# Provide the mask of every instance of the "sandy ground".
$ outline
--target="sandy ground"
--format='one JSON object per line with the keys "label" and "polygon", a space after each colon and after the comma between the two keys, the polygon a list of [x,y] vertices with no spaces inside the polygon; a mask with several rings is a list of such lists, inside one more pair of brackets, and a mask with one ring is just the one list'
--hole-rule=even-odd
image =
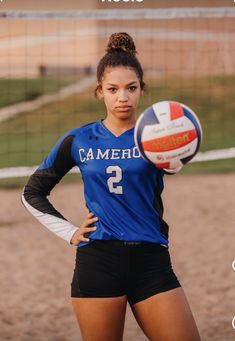
{"label": "sandy ground", "polygon": [[[165,207],[165,218],[170,226],[170,246],[173,265],[187,296],[199,328],[203,341],[231,341],[235,339],[235,331],[232,327],[231,321],[235,315],[235,273],[231,265],[235,257],[234,239],[235,233],[234,196],[235,174],[228,175],[212,175],[188,176],[178,175],[166,178],[164,195]],[[81,341],[79,330],[70,303],[70,284],[74,265],[75,247],[69,246],[62,240],[55,236],[31,217],[20,203],[20,189],[0,190],[1,205],[0,222],[0,257],[1,261],[0,282],[0,340],[29,341]],[[54,190],[51,196],[51,201],[74,223],[79,224],[85,215],[84,202],[82,198],[82,184],[60,184]],[[133,340],[138,341],[146,340],[128,307],[124,337],[125,341]]]}

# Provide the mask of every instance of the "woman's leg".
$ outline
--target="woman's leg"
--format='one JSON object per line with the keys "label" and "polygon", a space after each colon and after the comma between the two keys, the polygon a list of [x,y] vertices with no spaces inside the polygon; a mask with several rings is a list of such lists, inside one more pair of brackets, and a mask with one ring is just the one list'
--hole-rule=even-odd
{"label": "woman's leg", "polygon": [[121,341],[123,336],[123,332],[125,320],[126,306],[127,300],[126,296],[119,296],[121,297],[99,298],[80,298],[72,297],[72,303],[73,307],[82,335],[83,341]]}
{"label": "woman's leg", "polygon": [[163,292],[150,297],[133,305],[132,310],[138,323],[150,341],[200,341],[200,337],[191,311],[182,287],[178,287],[178,288]]}

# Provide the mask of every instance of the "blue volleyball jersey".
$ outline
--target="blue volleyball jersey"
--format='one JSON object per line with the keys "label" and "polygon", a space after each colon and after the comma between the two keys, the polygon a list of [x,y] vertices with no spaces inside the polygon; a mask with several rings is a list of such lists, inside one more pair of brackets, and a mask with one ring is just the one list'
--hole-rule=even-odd
{"label": "blue volleyball jersey", "polygon": [[[92,240],[104,240],[113,239],[127,241],[146,241],[168,245],[168,225],[163,219],[163,207],[161,197],[164,172],[142,158],[134,142],[134,127],[117,137],[105,127],[101,120],[69,131],[58,141],[50,153],[29,180],[25,187],[22,199],[25,205],[31,213],[53,232],[69,242],[77,227],[72,224],[50,204],[47,197],[52,189],[73,166],[79,166],[84,184],[84,192],[87,208],[98,217],[98,221],[93,224],[98,228],[88,236]],[[78,245],[86,244],[83,242]]]}

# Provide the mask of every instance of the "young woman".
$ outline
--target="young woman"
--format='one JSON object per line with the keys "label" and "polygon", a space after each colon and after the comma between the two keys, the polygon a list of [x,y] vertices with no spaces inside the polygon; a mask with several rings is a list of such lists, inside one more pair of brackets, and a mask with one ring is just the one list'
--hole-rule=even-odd
{"label": "young woman", "polygon": [[[84,341],[122,341],[127,301],[129,303],[138,323],[150,341],[199,341],[200,337],[188,303],[182,288],[171,266],[168,242],[168,225],[163,219],[163,207],[161,198],[164,171],[143,160],[135,146],[133,137],[137,105],[144,86],[142,67],[136,57],[135,45],[131,37],[126,33],[111,34],[105,54],[99,63],[97,70],[98,84],[96,90],[97,97],[104,101],[107,111],[105,119],[68,131],[57,143],[51,152],[38,169],[30,178],[23,192],[22,200],[27,209],[45,226],[71,244],[78,246],[74,272],[71,288],[72,303]],[[76,164],[79,168],[83,177],[86,203],[89,212],[81,227],[76,227],[64,218],[49,202],[47,198],[53,188],[68,171]]]}

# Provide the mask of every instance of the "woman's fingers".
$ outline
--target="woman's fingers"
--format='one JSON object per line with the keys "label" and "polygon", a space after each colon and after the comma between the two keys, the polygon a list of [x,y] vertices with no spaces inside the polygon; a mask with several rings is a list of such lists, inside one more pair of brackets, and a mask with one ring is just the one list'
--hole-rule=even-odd
{"label": "woman's fingers", "polygon": [[96,230],[96,227],[95,226],[91,226],[89,227],[81,227],[81,234],[88,233]]}
{"label": "woman's fingers", "polygon": [[88,242],[91,240],[85,236],[85,235],[87,231],[87,228],[85,231],[85,228],[79,228],[78,230],[73,237],[71,241],[73,245],[78,245],[81,241]]}
{"label": "woman's fingers", "polygon": [[81,226],[74,235],[72,239],[72,242],[78,244],[82,241],[85,242],[89,242],[90,240],[91,239],[87,238],[87,234],[88,234],[96,230],[96,227],[94,226],[93,225],[94,222],[98,221],[98,218],[94,216],[94,214],[93,212],[89,212],[86,218],[86,219]]}
{"label": "woman's fingers", "polygon": [[94,227],[87,227],[81,228],[81,230],[78,238],[80,242],[81,241],[84,241],[89,242],[90,240],[91,239],[87,238],[87,234],[96,230],[96,229],[95,225]]}
{"label": "woman's fingers", "polygon": [[84,242],[88,242],[91,240],[88,238],[80,236],[80,237],[78,241],[79,242],[83,241]]}
{"label": "woman's fingers", "polygon": [[91,226],[87,227],[80,227],[75,234],[72,239],[72,243],[78,244],[80,241],[89,242],[90,240],[91,239],[87,238],[87,234],[88,234],[96,230],[96,227],[94,226]]}
{"label": "woman's fingers", "polygon": [[95,215],[94,214],[93,212],[89,212],[87,216],[87,219],[91,218]]}
{"label": "woman's fingers", "polygon": [[82,227],[90,227],[94,222],[98,221],[98,218],[96,217],[92,217],[94,218],[90,218],[86,220],[85,220],[81,226]]}
{"label": "woman's fingers", "polygon": [[96,217],[92,218],[91,218],[86,221],[85,222],[85,226],[88,226],[97,221],[98,221],[98,218]]}

